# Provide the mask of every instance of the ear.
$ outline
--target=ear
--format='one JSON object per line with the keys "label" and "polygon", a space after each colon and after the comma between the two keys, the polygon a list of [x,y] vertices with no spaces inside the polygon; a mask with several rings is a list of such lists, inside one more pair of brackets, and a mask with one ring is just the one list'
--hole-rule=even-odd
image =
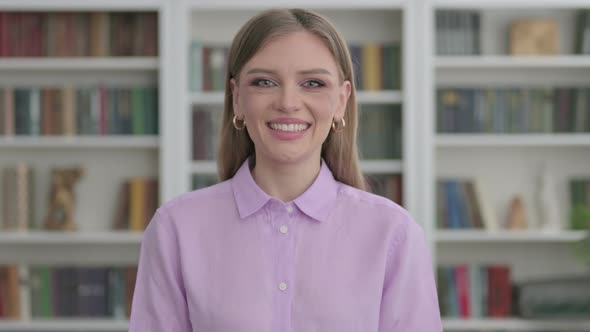
{"label": "ear", "polygon": [[230,86],[232,94],[233,112],[237,115],[239,111],[237,105],[238,105],[238,101],[239,93],[238,82],[234,79],[236,78],[232,78],[231,80],[230,78]]}
{"label": "ear", "polygon": [[346,80],[341,84],[338,99],[338,107],[336,111],[335,118],[339,119],[344,117],[348,102],[351,92],[351,85],[350,81]]}

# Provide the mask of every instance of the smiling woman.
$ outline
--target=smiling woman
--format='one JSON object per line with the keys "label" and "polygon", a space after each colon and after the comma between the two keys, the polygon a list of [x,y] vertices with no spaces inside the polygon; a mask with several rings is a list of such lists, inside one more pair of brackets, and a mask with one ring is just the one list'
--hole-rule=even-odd
{"label": "smiling woman", "polygon": [[129,331],[254,331],[259,332],[284,331],[442,331],[430,255],[422,229],[402,207],[384,198],[366,192],[357,154],[357,106],[351,61],[346,44],[328,20],[312,11],[293,9],[266,11],[252,18],[235,36],[229,55],[222,134],[218,164],[222,183],[181,195],[160,207],[146,230],[142,246]]}

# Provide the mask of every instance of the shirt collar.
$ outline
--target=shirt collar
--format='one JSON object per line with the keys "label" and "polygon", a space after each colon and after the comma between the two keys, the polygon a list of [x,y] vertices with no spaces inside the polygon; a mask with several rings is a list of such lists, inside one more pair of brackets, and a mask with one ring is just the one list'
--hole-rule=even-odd
{"label": "shirt collar", "polygon": [[[339,184],[334,178],[332,173],[322,158],[320,172],[310,187],[301,195],[293,201],[298,208],[310,217],[318,221],[323,222],[327,221],[331,212],[335,205],[338,192]],[[272,198],[267,194],[257,185],[252,176],[250,168],[250,159],[247,159],[237,171],[231,182],[234,195],[241,220],[253,214],[259,210]]]}

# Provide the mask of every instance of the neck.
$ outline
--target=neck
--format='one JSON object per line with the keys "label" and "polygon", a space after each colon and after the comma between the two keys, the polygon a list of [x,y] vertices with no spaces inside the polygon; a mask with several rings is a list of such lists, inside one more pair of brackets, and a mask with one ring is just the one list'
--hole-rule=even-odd
{"label": "neck", "polygon": [[313,160],[290,164],[279,163],[263,158],[257,156],[255,167],[252,172],[254,180],[260,188],[270,196],[285,202],[290,202],[305,192],[311,185],[319,174],[321,164],[319,160],[312,158]]}

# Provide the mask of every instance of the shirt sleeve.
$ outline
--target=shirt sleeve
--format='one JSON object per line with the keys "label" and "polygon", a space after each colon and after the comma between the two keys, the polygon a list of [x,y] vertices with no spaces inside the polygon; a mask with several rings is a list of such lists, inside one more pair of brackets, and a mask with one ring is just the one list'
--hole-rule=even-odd
{"label": "shirt sleeve", "polygon": [[133,299],[130,321],[130,332],[151,332],[170,331],[187,332],[192,331],[189,319],[186,299],[182,276],[180,270],[180,259],[176,233],[169,215],[161,207],[153,217],[146,230],[142,241],[136,282]]}
{"label": "shirt sleeve", "polygon": [[411,219],[403,223],[391,246],[385,275],[380,314],[379,332],[409,331],[416,332],[437,332],[442,331],[442,326],[432,265],[432,261],[425,236],[421,227]]}

